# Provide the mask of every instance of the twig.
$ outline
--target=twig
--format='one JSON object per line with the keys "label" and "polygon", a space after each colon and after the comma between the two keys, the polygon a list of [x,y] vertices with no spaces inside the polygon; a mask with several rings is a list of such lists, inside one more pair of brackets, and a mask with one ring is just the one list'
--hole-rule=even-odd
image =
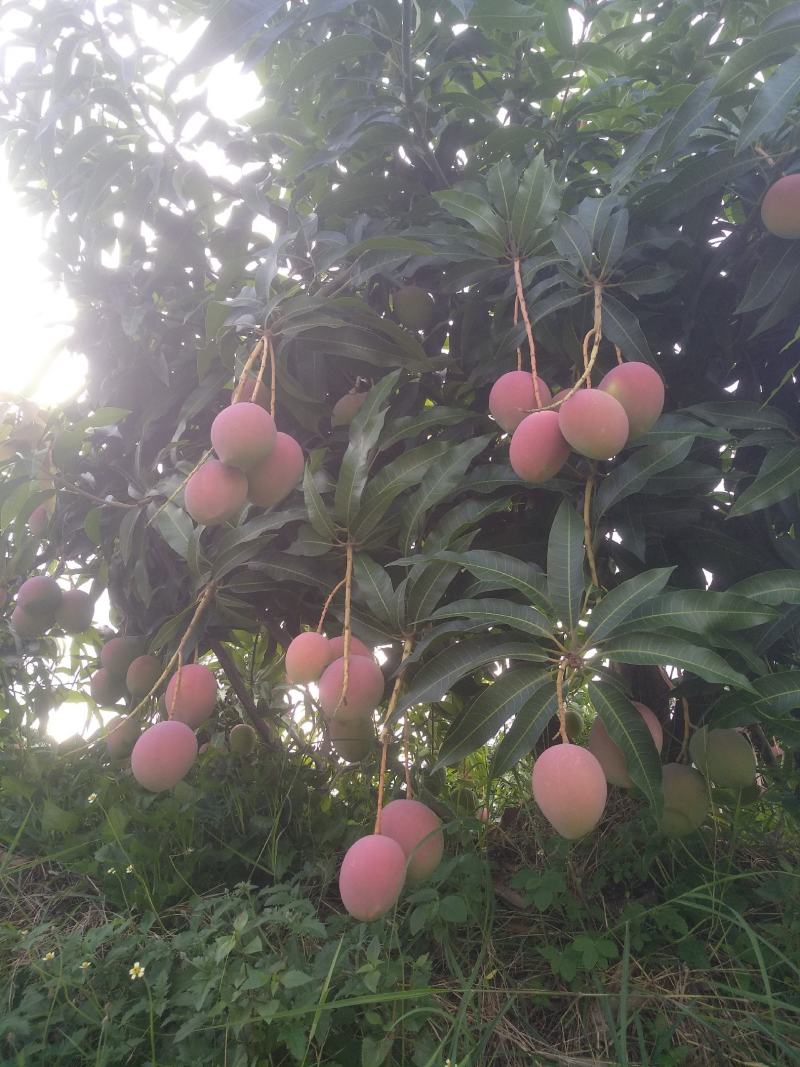
{"label": "twig", "polygon": [[247,383],[247,378],[248,374],[260,352],[265,345],[265,337],[262,335],[259,339],[250,353],[241,373],[240,377],[232,396],[231,403],[233,404],[237,403]]}
{"label": "twig", "polygon": [[[515,326],[517,325],[519,316],[519,299],[518,295],[515,295],[513,318],[513,322]],[[516,346],[517,366],[517,370],[519,373],[522,369],[522,353],[521,346]]]}
{"label": "twig", "polygon": [[541,403],[535,345],[532,328],[525,298],[520,266],[520,259],[518,255],[513,258],[513,266],[517,298],[525,326],[530,355],[531,371],[535,405],[537,409],[541,408]]}
{"label": "twig", "polygon": [[150,527],[157,517],[174,499],[186,485],[189,480],[200,468],[212,454],[213,449],[207,449],[202,455],[194,467],[179,484],[176,488],[156,510],[146,524]]}
{"label": "twig", "polygon": [[349,684],[350,649],[351,641],[352,576],[353,572],[353,544],[348,540],[346,547],[346,569],[344,581],[345,587],[345,597],[343,643],[343,657],[344,663],[342,689],[340,696],[332,717],[335,717],[343,703],[345,702]]}
{"label": "twig", "polygon": [[410,766],[410,726],[408,713],[405,714],[403,725],[403,733],[404,763],[406,787],[406,795],[407,799],[413,799],[413,790]]}
{"label": "twig", "polygon": [[389,723],[397,706],[402,688],[405,680],[401,669],[402,665],[411,653],[414,642],[413,637],[407,637],[404,642],[403,651],[400,666],[389,701],[386,714],[380,730],[380,738],[382,747],[379,780],[377,807],[374,834],[380,833],[389,738]]}
{"label": "twig", "polygon": [[623,355],[619,346],[615,344],[614,345],[615,354],[618,364],[621,365],[624,363]]}
{"label": "twig", "polygon": [[272,343],[271,336],[268,341],[268,346],[270,358],[270,411],[273,421],[275,417],[276,407],[276,361],[274,349]]}
{"label": "twig", "polygon": [[584,383],[588,381],[596,360],[602,338],[602,283],[594,281],[594,325],[587,333],[583,341],[584,351],[588,351],[588,344],[590,337],[593,341],[592,350],[588,357],[588,362],[582,374],[564,397],[555,404],[549,405],[547,409],[559,407],[571,397]]}
{"label": "twig", "polygon": [[680,751],[677,762],[682,763],[687,760],[691,728],[691,723],[688,699],[682,698],[681,701],[683,713],[683,737]]}
{"label": "twig", "polygon": [[263,742],[271,749],[276,750],[280,747],[269,726],[258,712],[257,706],[240,673],[231,654],[221,641],[214,639],[210,639],[209,644],[229,682],[243,707],[248,718],[259,734]]}
{"label": "twig", "polygon": [[324,603],[316,629],[317,634],[322,632],[326,616],[333,599],[337,593],[346,583],[346,578],[342,578],[332,590]]}

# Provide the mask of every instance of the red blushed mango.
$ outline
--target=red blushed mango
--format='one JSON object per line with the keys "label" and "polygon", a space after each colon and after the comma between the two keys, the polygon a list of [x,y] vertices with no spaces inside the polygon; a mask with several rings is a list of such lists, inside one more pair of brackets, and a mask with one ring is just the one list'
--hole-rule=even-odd
{"label": "red blushed mango", "polygon": [[302,449],[296,440],[287,434],[278,431],[275,444],[269,455],[257,464],[248,472],[247,487],[247,498],[255,505],[261,507],[269,507],[280,502],[296,488],[303,475],[305,461]]}
{"label": "red blushed mango", "polygon": [[536,404],[532,375],[524,371],[512,371],[501,376],[494,384],[489,395],[489,411],[497,423],[506,431],[513,431],[531,411],[540,407],[546,407],[552,399],[549,387],[537,377],[540,403]]}
{"label": "red blushed mango", "polygon": [[117,760],[127,758],[140,734],[140,723],[135,719],[125,716],[117,716],[107,723],[105,729],[105,741],[108,752],[111,758]]}
{"label": "red blushed mango", "polygon": [[629,435],[628,419],[622,404],[611,395],[598,389],[580,389],[561,404],[558,414],[559,427],[566,441],[578,453],[592,459],[611,459],[625,446]]}
{"label": "red blushed mango", "polygon": [[603,813],[607,798],[607,783],[601,765],[591,752],[574,744],[557,744],[543,752],[535,761],[532,772],[533,797],[543,814],[561,836],[571,840],[578,839],[595,828]]}
{"label": "red blushed mango", "polygon": [[344,658],[337,658],[325,670],[319,682],[319,703],[326,718],[330,719],[334,717],[343,721],[371,716],[383,697],[385,682],[381,670],[372,658],[350,655],[347,691],[342,700],[344,684]]}
{"label": "red blushed mango", "polygon": [[247,471],[269,455],[274,446],[277,432],[272,416],[259,404],[248,402],[242,402],[229,406],[219,413],[213,421],[210,432],[211,443],[219,459],[225,464]]}
{"label": "red blushed mango", "polygon": [[800,238],[800,172],[779,178],[767,191],[761,205],[761,215],[764,226],[773,234],[781,238],[792,239]]}
{"label": "red blushed mango", "polygon": [[298,635],[291,641],[286,651],[285,664],[287,680],[292,683],[305,684],[318,681],[324,670],[335,657],[328,640],[324,635],[310,631]]}
{"label": "red blushed mango", "polygon": [[248,480],[242,471],[214,459],[209,459],[198,468],[189,478],[184,489],[184,505],[187,512],[196,523],[209,526],[227,522],[236,516],[247,500]]}
{"label": "red blushed mango", "polygon": [[423,803],[410,799],[400,799],[389,802],[382,810],[380,833],[394,839],[402,848],[408,860],[406,876],[410,882],[420,882],[429,877],[441,861],[444,849],[444,840],[439,817]]}
{"label": "red blushed mango", "polygon": [[138,657],[131,662],[126,674],[126,686],[133,699],[141,700],[149,694],[161,675],[162,671],[161,661],[156,656],[148,654]]}
{"label": "red blushed mango", "polygon": [[360,410],[366,398],[367,393],[349,393],[337,400],[332,409],[331,421],[332,427],[343,426],[349,426],[352,422],[355,416]]}
{"label": "red blushed mango", "polygon": [[195,729],[199,727],[209,719],[214,711],[217,695],[217,684],[213,672],[208,668],[200,664],[186,664],[171,678],[166,691],[166,703],[170,720],[182,722]]}
{"label": "red blushed mango", "polygon": [[110,674],[122,682],[125,678],[128,670],[133,661],[144,652],[144,641],[142,637],[126,637],[115,637],[106,642],[101,650],[100,657],[101,666],[108,670]]}
{"label": "red blushed mango", "polygon": [[405,882],[406,856],[401,846],[389,836],[372,834],[359,839],[348,849],[341,866],[339,876],[339,889],[342,902],[349,914],[359,921],[370,922],[386,914],[396,903]]}
{"label": "red blushed mango", "polygon": [[[634,784],[628,772],[625,756],[621,748],[611,739],[602,720],[598,717],[594,721],[589,733],[587,744],[589,750],[599,762],[609,783],[616,786],[627,789],[633,788]],[[641,703],[633,702],[634,706],[643,718],[657,748],[660,754],[663,744],[663,729],[653,711]]]}
{"label": "red blushed mango", "polygon": [[61,603],[63,592],[54,579],[45,575],[37,575],[28,579],[21,585],[16,598],[16,605],[28,615],[36,619],[46,619],[51,623]]}
{"label": "red blushed mango", "polygon": [[181,721],[169,720],[157,723],[144,731],[134,745],[131,755],[131,769],[136,780],[143,788],[155,793],[171,788],[184,778],[196,760],[198,752],[197,740],[191,728]]}
{"label": "red blushed mango", "polygon": [[628,418],[629,428],[629,440],[635,440],[645,435],[655,424],[662,412],[665,398],[664,384],[659,374],[650,366],[641,362],[631,362],[618,365],[606,374],[597,387],[612,396],[622,405]]}
{"label": "red blushed mango", "polygon": [[367,757],[375,745],[375,731],[371,719],[352,719],[341,721],[336,717],[329,721],[327,725],[329,738],[334,749],[339,756],[347,762],[359,762]]}
{"label": "red blushed mango", "polygon": [[38,618],[31,615],[20,606],[16,606],[10,615],[10,624],[19,639],[25,641],[40,637],[50,625],[46,618]]}
{"label": "red blushed mango", "polygon": [[77,634],[82,633],[92,625],[94,606],[94,601],[84,590],[70,589],[63,592],[60,604],[55,616],[55,622],[68,634]]}
{"label": "red blushed mango", "polygon": [[[374,651],[367,646],[359,639],[351,634],[350,645],[349,651],[351,656],[358,655],[370,658],[374,658]],[[344,636],[340,635],[329,639],[333,659],[344,656]]]}
{"label": "red blushed mango", "polygon": [[662,769],[663,805],[661,828],[666,835],[674,837],[682,837],[700,828],[707,818],[709,811],[709,801],[708,788],[702,774],[687,765],[673,763],[664,765]]}
{"label": "red blushed mango", "polygon": [[90,679],[90,691],[92,698],[99,706],[110,706],[116,704],[124,693],[124,687],[121,679],[111,674],[106,668],[102,667],[93,673]]}
{"label": "red blushed mango", "polygon": [[567,460],[569,455],[569,447],[559,427],[559,415],[553,411],[540,411],[526,416],[514,431],[510,443],[509,456],[511,465],[515,472],[522,480],[533,483],[542,483],[555,476]]}
{"label": "red blushed mango", "polygon": [[50,522],[50,515],[45,504],[41,504],[35,508],[29,517],[27,523],[30,533],[35,537],[41,538],[44,534],[48,527]]}

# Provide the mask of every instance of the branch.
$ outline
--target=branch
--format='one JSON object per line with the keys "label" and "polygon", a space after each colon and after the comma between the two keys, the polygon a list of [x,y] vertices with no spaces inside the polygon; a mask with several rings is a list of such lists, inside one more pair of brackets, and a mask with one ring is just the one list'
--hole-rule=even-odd
{"label": "branch", "polygon": [[272,730],[259,713],[251,693],[248,689],[238,670],[231,654],[221,641],[217,639],[210,639],[209,644],[233,689],[240,701],[248,718],[267,747],[274,750],[279,750],[280,746]]}

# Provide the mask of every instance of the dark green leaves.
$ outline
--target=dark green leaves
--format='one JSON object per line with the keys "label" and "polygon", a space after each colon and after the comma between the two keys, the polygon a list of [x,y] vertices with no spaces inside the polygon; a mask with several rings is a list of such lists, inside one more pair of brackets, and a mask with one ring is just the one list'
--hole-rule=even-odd
{"label": "dark green leaves", "polygon": [[457,762],[478,748],[491,738],[508,718],[520,713],[541,687],[552,681],[549,676],[534,668],[528,669],[518,668],[502,674],[499,679],[486,687],[452,727],[441,746],[436,767],[445,767]]}
{"label": "dark green leaves", "polygon": [[794,444],[779,445],[770,451],[765,458],[757,476],[750,486],[737,496],[729,514],[730,518],[749,514],[767,507],[782,500],[800,489],[800,449]]}
{"label": "dark green leaves", "polygon": [[572,632],[577,625],[585,586],[584,577],[584,560],[583,521],[572,505],[566,498],[561,504],[554,520],[550,533],[547,556],[547,577],[549,598],[567,630]]}
{"label": "dark green leaves", "polygon": [[517,713],[513,723],[497,748],[492,765],[492,775],[498,777],[514,766],[517,762],[531,751],[557,711],[557,700],[554,675],[544,676],[540,686],[534,690],[523,707]]}
{"label": "dark green leaves", "polygon": [[622,583],[605,595],[593,609],[589,621],[587,632],[588,643],[596,643],[611,635],[622,626],[631,614],[641,605],[660,592],[666,584],[674,568],[670,567],[652,570]]}
{"label": "dark green leaves", "polygon": [[523,173],[514,199],[509,228],[511,235],[520,254],[526,255],[536,247],[539,232],[549,226],[553,220],[559,205],[560,197],[552,167],[545,163],[543,155],[539,153]]}
{"label": "dark green leaves", "polygon": [[464,618],[479,622],[484,626],[506,626],[545,640],[551,636],[552,626],[545,617],[536,609],[504,600],[491,598],[459,600],[438,609],[430,618],[436,620],[451,618]]}
{"label": "dark green leaves", "polygon": [[800,94],[800,54],[796,54],[781,65],[764,83],[757,94],[742,125],[737,145],[737,152],[772,133],[779,128],[789,110],[795,105]]}
{"label": "dark green leaves", "polygon": [[708,590],[681,590],[656,596],[637,608],[622,626],[623,630],[635,632],[663,629],[671,627],[684,630],[691,634],[704,634],[718,630],[737,630],[749,628],[773,621],[777,614],[773,608],[760,606],[752,600],[729,592],[721,593]]}
{"label": "dark green leaves", "polygon": [[357,514],[369,471],[369,459],[381,433],[387,412],[385,402],[396,385],[400,375],[400,370],[386,376],[371,390],[351,425],[349,445],[342,460],[334,498],[334,508],[336,516],[343,525],[349,529]]}
{"label": "dark green leaves", "polygon": [[746,677],[731,667],[720,655],[689,640],[661,634],[643,634],[631,633],[611,640],[603,645],[602,655],[613,661],[638,665],[670,665],[680,667],[711,683],[732,685],[747,689],[751,688]]}
{"label": "dark green leaves", "polygon": [[627,769],[631,779],[646,797],[657,815],[661,806],[661,770],[659,754],[645,721],[623,692],[612,684],[589,682],[588,687],[589,698],[596,712],[602,721],[611,739],[623,752]]}

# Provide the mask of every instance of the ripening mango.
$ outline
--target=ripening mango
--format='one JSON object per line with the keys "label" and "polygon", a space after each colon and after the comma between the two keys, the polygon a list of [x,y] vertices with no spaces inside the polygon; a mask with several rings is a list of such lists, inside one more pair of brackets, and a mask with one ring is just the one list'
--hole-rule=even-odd
{"label": "ripening mango", "polygon": [[239,402],[224,409],[215,417],[210,430],[211,443],[220,461],[230,466],[247,471],[269,455],[275,444],[277,431],[272,416],[260,405],[250,402]]}
{"label": "ripening mango", "polygon": [[597,460],[613,458],[626,444],[629,434],[628,418],[622,404],[607,392],[596,389],[580,389],[561,404],[558,413],[558,424],[564,438],[575,451],[584,456]]}
{"label": "ripening mango", "polygon": [[707,818],[709,811],[708,787],[702,775],[692,767],[675,763],[663,765],[662,772],[663,806],[661,829],[667,836],[682,837],[698,829]]}
{"label": "ripening mango", "polygon": [[35,575],[27,580],[21,585],[17,594],[16,605],[29,616],[34,619],[46,620],[49,624],[53,622],[56,613],[61,603],[63,594],[61,589],[54,579],[46,575]]}
{"label": "ripening mango", "polygon": [[139,721],[128,716],[116,716],[105,725],[105,741],[108,752],[111,758],[116,760],[123,759],[129,756],[134,745],[139,736],[141,728]]}
{"label": "ripening mango", "polygon": [[114,677],[124,682],[127,672],[134,659],[143,654],[145,642],[143,638],[130,636],[119,636],[111,639],[105,643],[100,653],[100,664]]}
{"label": "ripening mango", "polygon": [[612,396],[622,405],[628,418],[629,428],[629,441],[635,440],[645,435],[655,424],[663,410],[665,395],[664,384],[658,372],[643,362],[627,362],[616,366],[606,374],[597,387]]}
{"label": "ripening mango", "polygon": [[800,238],[800,172],[781,177],[767,190],[761,205],[761,215],[764,226],[773,234],[781,238],[792,239]]}
{"label": "ripening mango", "polygon": [[100,706],[110,706],[116,704],[124,694],[124,685],[121,679],[111,674],[106,668],[102,667],[93,673],[90,679],[90,692],[93,700]]}
{"label": "ripening mango", "polygon": [[237,755],[248,755],[254,750],[257,740],[256,730],[250,725],[246,723],[238,723],[231,729],[229,737],[229,743],[231,752]]}
{"label": "ripening mango", "polygon": [[554,411],[539,411],[526,416],[515,429],[510,442],[509,457],[511,465],[515,472],[522,480],[533,483],[545,482],[556,475],[566,462],[569,456],[569,446],[559,428],[559,415]]}
{"label": "ripening mango", "polygon": [[170,679],[166,692],[166,703],[170,720],[179,721],[197,729],[211,717],[215,707],[217,695],[217,683],[213,672],[207,667],[201,664],[184,664]]}
{"label": "ripening mango", "polygon": [[402,848],[408,860],[406,874],[409,882],[420,882],[429,877],[441,861],[444,849],[444,840],[439,817],[426,805],[413,799],[398,799],[386,804],[381,813],[380,833],[394,839]]}
{"label": "ripening mango", "polygon": [[161,662],[157,656],[146,654],[137,657],[131,663],[126,674],[126,687],[131,696],[136,700],[141,700],[149,694],[162,674]]}
{"label": "ripening mango", "polygon": [[395,904],[405,883],[406,869],[406,856],[401,846],[389,836],[373,834],[360,838],[348,849],[341,866],[339,876],[339,889],[342,902],[348,913],[359,921],[370,922],[386,914]]}
{"label": "ripening mango", "polygon": [[349,662],[347,690],[342,700],[344,685],[344,658],[337,658],[326,668],[319,681],[319,703],[326,718],[335,717],[343,721],[355,718],[369,718],[382,699],[385,683],[384,676],[379,667],[372,658],[350,655]]}
{"label": "ripening mango", "polygon": [[42,538],[50,523],[50,514],[45,504],[39,504],[28,517],[27,524],[30,532],[33,537]]}
{"label": "ripening mango", "polygon": [[198,753],[197,741],[193,730],[184,723],[173,719],[156,723],[144,731],[135,743],[131,755],[131,767],[134,777],[141,786],[151,792],[159,792],[171,788],[184,778],[196,760]]}
{"label": "ripening mango", "polygon": [[216,459],[208,459],[188,479],[184,488],[184,507],[192,519],[199,524],[210,526],[226,522],[234,518],[246,503],[248,490],[248,480],[243,472]]}
{"label": "ripening mango", "polygon": [[695,732],[690,740],[689,751],[692,760],[701,772],[716,785],[723,788],[742,789],[752,785],[756,776],[756,762],[754,752],[747,738],[736,729],[710,729],[703,727]]}
{"label": "ripening mango", "polygon": [[607,798],[607,783],[602,767],[593,754],[586,749],[573,744],[556,744],[543,752],[535,761],[532,772],[532,788],[534,800],[546,818],[561,836],[571,840],[577,839],[594,829],[602,816]]}
{"label": "ripening mango", "polygon": [[[370,658],[374,658],[374,651],[354,635],[351,634],[349,650],[351,656],[358,655]],[[332,654],[332,658],[338,658],[344,656],[344,635],[339,635],[329,639],[329,642]]]}
{"label": "ripening mango", "polygon": [[335,657],[329,641],[323,634],[309,631],[297,635],[290,643],[286,651],[285,659],[286,677],[289,682],[297,684],[305,684],[318,681],[325,669]]}
{"label": "ripening mango", "polygon": [[[602,720],[596,716],[589,733],[587,747],[600,763],[609,784],[628,789],[634,788],[634,784],[628,772],[626,759],[622,750],[611,738]],[[633,704],[645,722],[660,754],[663,744],[663,729],[654,712],[644,704],[634,701]]]}
{"label": "ripening mango", "polygon": [[94,609],[94,602],[87,592],[77,589],[71,589],[63,591],[60,604],[55,615],[55,622],[69,635],[84,633],[92,625]]}
{"label": "ripening mango", "polygon": [[301,447],[295,439],[288,434],[278,431],[275,444],[270,454],[248,471],[246,494],[251,503],[259,507],[270,507],[280,502],[294,490],[303,477],[305,458]]}
{"label": "ripening mango", "polygon": [[333,407],[331,417],[331,423],[333,427],[344,426],[349,426],[362,407],[367,394],[362,392],[351,392],[338,399]]}
{"label": "ripening mango", "polygon": [[432,296],[425,290],[418,286],[410,285],[399,288],[395,293],[393,299],[395,313],[399,322],[404,326],[415,331],[427,330],[433,321],[435,313],[435,304]]}
{"label": "ripening mango", "polygon": [[370,718],[362,719],[348,719],[342,720],[337,715],[327,722],[328,735],[332,745],[338,756],[347,762],[359,762],[367,757],[375,746],[375,733],[373,723]]}
{"label": "ripening mango", "polygon": [[542,380],[537,378],[540,404],[536,403],[532,374],[524,371],[511,371],[501,376],[494,384],[490,392],[488,402],[490,414],[503,429],[509,432],[513,431],[527,415],[537,408],[548,406],[552,398],[549,388]]}

